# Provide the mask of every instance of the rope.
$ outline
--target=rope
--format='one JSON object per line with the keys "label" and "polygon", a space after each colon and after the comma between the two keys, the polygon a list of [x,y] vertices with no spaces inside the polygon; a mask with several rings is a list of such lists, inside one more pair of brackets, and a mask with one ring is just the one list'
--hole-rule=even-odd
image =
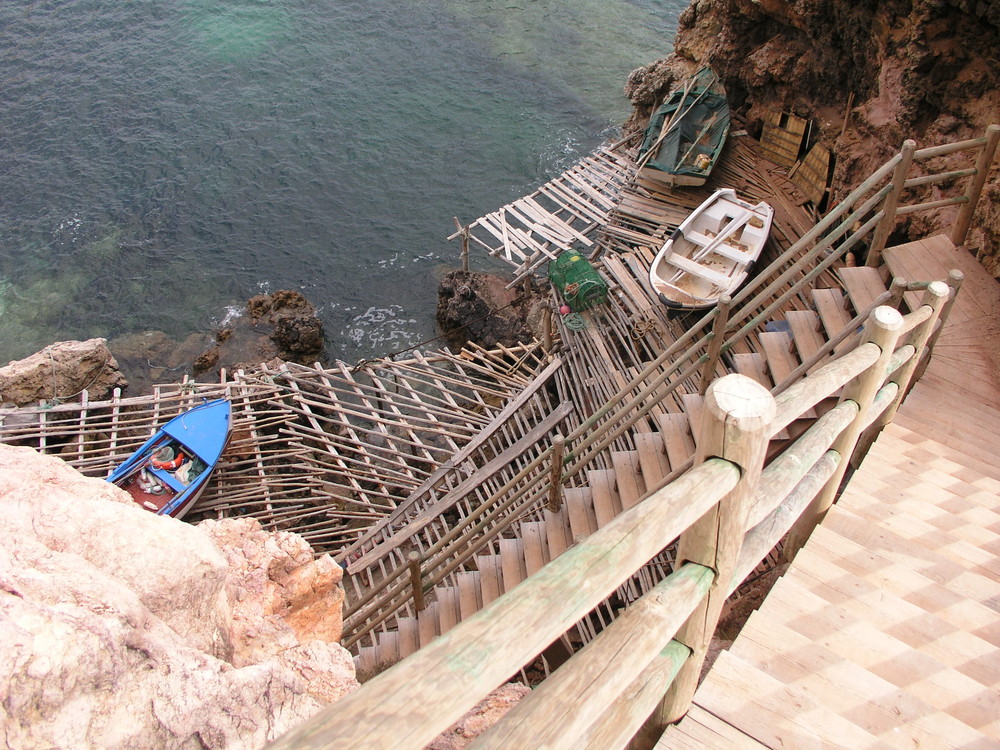
{"label": "rope", "polygon": [[567,329],[574,331],[580,331],[586,329],[587,325],[585,318],[578,313],[573,312],[563,316],[563,323]]}
{"label": "rope", "polygon": [[91,387],[105,372],[108,369],[109,363],[107,359],[102,367],[91,380],[80,390],[75,393],[60,397],[57,393],[56,366],[55,360],[52,354],[51,346],[44,349],[50,360],[52,379],[52,390],[53,394],[50,402],[42,407],[44,409],[49,409],[53,408],[59,404],[75,398]]}

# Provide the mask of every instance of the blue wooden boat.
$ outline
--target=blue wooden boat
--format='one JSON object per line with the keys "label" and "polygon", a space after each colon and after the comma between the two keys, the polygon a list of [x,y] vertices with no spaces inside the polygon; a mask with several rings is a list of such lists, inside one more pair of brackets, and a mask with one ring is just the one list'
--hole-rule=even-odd
{"label": "blue wooden boat", "polygon": [[231,406],[229,400],[220,399],[206,402],[179,415],[166,423],[125,461],[109,473],[108,481],[128,491],[137,504],[157,514],[180,518],[191,508],[204,489],[228,441],[231,428]]}
{"label": "blue wooden boat", "polygon": [[674,185],[704,185],[720,156],[730,129],[730,114],[726,93],[721,81],[711,68],[705,67],[700,70],[680,88],[673,91],[653,114],[648,125],[638,154],[641,170],[644,175]]}

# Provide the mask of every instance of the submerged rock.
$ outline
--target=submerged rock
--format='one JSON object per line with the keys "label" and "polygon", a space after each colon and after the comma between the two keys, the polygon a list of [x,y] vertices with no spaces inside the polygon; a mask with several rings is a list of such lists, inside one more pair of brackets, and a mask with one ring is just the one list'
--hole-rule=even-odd
{"label": "submerged rock", "polygon": [[[0,444],[0,732],[9,747],[136,748],[259,748],[357,686],[349,653],[326,637],[339,632],[340,568],[324,557],[314,562],[305,542],[290,534],[272,535],[244,520],[216,522],[210,531],[141,510],[121,490],[99,479],[85,478],[59,459]],[[332,604],[331,618],[312,633],[301,613]],[[259,645],[272,635],[271,648]]]}

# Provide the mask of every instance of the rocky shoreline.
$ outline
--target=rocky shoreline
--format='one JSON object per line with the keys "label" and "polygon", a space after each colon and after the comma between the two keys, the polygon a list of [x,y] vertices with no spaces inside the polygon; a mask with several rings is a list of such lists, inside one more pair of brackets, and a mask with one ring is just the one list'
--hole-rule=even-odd
{"label": "rocky shoreline", "polygon": [[[837,158],[830,195],[835,202],[899,150],[904,139],[912,138],[922,146],[980,137],[1000,112],[1000,6],[925,0],[914,3],[896,0],[863,7],[841,0],[817,0],[804,5],[772,1],[696,0],[681,15],[673,54],[633,71],[623,89],[634,108],[622,131],[625,137],[641,132],[651,112],[676,84],[702,64],[710,63],[724,81],[735,118],[753,135],[759,135],[766,113],[789,112],[814,122],[813,140],[827,146]],[[245,314],[214,335],[194,334],[178,342],[155,330],[114,339],[106,344],[132,395],[148,393],[154,383],[176,382],[186,374],[214,380],[222,369],[232,370],[278,359],[306,364],[323,360],[323,331],[314,307],[299,292],[283,291],[250,299]],[[510,343],[539,329],[537,301],[523,300],[487,275],[451,272],[439,289],[438,321],[445,341],[455,350],[471,339],[485,346]],[[991,273],[1000,275],[1000,169],[994,168],[985,187],[967,244]],[[949,207],[901,218],[891,242],[904,242],[948,229],[958,209]],[[79,392],[92,373],[82,362],[79,376],[55,394]],[[43,363],[58,353],[51,346],[36,356],[39,379],[53,380]],[[938,185],[922,189],[924,202],[944,197],[954,186]],[[0,368],[0,402],[18,403],[4,387],[7,368]],[[28,403],[51,396],[52,388],[39,386]],[[934,165],[937,172],[948,171],[948,155]]]}
{"label": "rocky shoreline", "polygon": [[[340,646],[341,570],[327,557],[317,559],[296,535],[265,532],[247,518],[191,525],[150,515],[102,480],[84,478],[57,458],[0,444],[0,580],[5,669],[0,680],[5,735],[12,746],[257,748],[357,685],[350,658]],[[815,137],[838,155],[832,196],[842,195],[911,137],[923,146],[980,136],[1000,110],[1000,8],[996,4],[890,0],[871,8],[834,0],[790,4],[773,1],[697,0],[682,15],[674,54],[632,72],[625,89],[635,108],[624,134],[640,132],[649,113],[677,81],[707,61],[722,75],[741,124],[755,135],[766,112],[787,111],[815,120]],[[138,396],[157,382],[176,382],[186,374],[216,380],[221,372],[273,361],[323,362],[323,333],[314,307],[298,292],[285,291],[250,299],[244,315],[214,336],[192,335],[179,343],[156,331],[108,341],[62,342],[0,370],[0,400],[7,404],[76,399],[85,388],[95,401],[121,387]],[[471,338],[488,347],[536,335],[541,306],[537,291],[507,290],[502,280],[456,271],[441,286],[437,318],[452,348]],[[1000,174],[993,170],[968,242],[994,274],[1000,269]],[[955,213],[951,208],[901,221],[893,241],[903,241],[947,227]],[[488,722],[470,721],[454,729],[456,748],[473,736]],[[503,712],[490,704],[491,720]]]}

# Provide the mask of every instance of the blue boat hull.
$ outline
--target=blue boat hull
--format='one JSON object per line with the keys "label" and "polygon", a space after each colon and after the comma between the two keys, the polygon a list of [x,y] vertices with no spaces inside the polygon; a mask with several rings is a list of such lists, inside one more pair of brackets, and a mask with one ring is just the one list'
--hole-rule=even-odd
{"label": "blue boat hull", "polygon": [[110,473],[106,480],[129,492],[135,502],[146,509],[157,514],[180,518],[191,508],[204,489],[227,444],[231,428],[231,406],[228,400],[218,399],[197,406],[177,416],[165,424],[127,459]]}

